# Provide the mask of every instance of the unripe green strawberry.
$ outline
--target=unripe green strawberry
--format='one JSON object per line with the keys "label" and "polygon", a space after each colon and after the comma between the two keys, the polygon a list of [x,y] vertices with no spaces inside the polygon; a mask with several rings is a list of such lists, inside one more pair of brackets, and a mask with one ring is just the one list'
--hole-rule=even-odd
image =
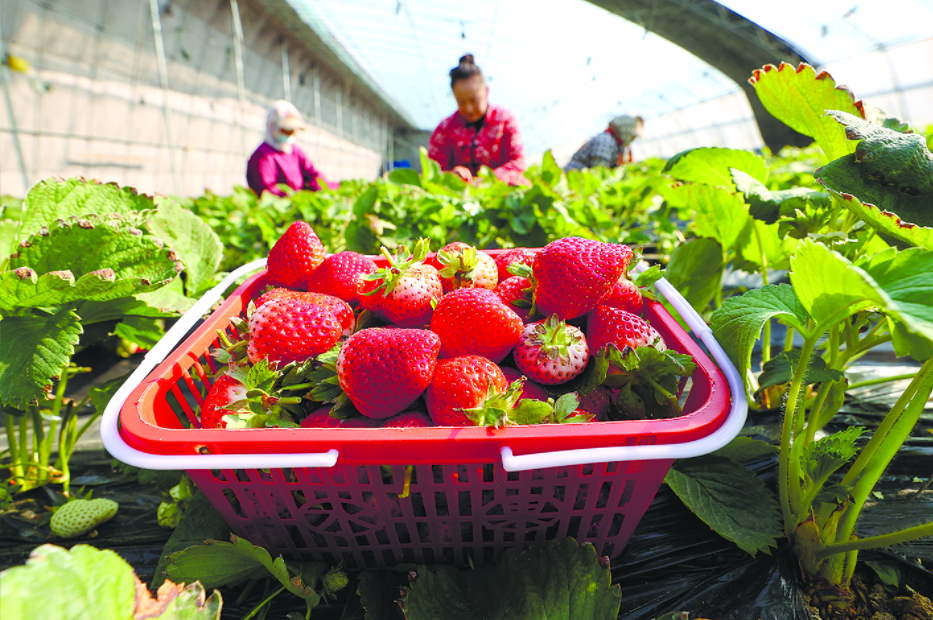
{"label": "unripe green strawberry", "polygon": [[50,523],[53,534],[63,538],[72,538],[83,535],[115,516],[119,507],[116,502],[106,499],[94,499],[92,500],[74,500],[57,509],[53,515]]}
{"label": "unripe green strawberry", "polygon": [[324,590],[327,594],[332,594],[341,590],[346,587],[349,581],[348,576],[342,571],[338,569],[333,569],[322,577],[322,583]]}

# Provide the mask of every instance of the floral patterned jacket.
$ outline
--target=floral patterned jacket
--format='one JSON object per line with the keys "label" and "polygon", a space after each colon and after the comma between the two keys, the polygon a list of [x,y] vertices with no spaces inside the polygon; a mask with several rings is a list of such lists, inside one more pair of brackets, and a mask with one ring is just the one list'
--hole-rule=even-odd
{"label": "floral patterned jacket", "polygon": [[487,165],[499,179],[512,185],[529,185],[528,181],[523,175],[525,167],[524,149],[517,121],[514,115],[504,108],[490,104],[482,122],[468,123],[458,111],[442,121],[431,136],[428,148],[428,155],[439,164],[442,170],[448,171],[457,166],[465,166],[475,175],[481,165]]}

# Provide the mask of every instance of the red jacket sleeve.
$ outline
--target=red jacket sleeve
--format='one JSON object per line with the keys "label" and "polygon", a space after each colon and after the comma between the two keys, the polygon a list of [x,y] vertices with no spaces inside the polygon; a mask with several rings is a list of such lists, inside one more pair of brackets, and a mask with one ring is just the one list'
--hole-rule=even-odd
{"label": "red jacket sleeve", "polygon": [[448,124],[446,121],[442,121],[435,130],[430,138],[427,151],[430,158],[439,164],[441,170],[448,171],[452,170],[453,166],[453,147],[450,142],[447,128]]}
{"label": "red jacket sleeve", "polygon": [[323,175],[317,170],[306,153],[302,150],[298,149],[299,161],[303,178],[303,189],[308,189],[314,191],[318,191],[329,186],[327,181]]}
{"label": "red jacket sleeve", "polygon": [[263,153],[256,153],[250,159],[248,163],[247,177],[250,186],[257,195],[261,195],[263,191],[268,191],[279,196],[283,196],[286,194],[276,186],[279,180],[279,174],[278,167],[273,158]]}
{"label": "red jacket sleeve", "polygon": [[526,166],[524,157],[524,148],[517,120],[510,112],[506,120],[501,143],[502,152],[505,162],[493,170],[494,174],[502,181],[512,185],[530,185],[529,181],[523,175]]}

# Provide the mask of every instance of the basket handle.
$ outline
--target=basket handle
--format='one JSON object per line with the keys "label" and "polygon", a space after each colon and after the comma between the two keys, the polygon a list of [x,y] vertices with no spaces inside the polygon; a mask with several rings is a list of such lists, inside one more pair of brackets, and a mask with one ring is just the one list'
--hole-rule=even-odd
{"label": "basket handle", "polygon": [[323,453],[263,454],[210,454],[172,455],[150,454],[135,449],[128,445],[119,433],[118,427],[119,413],[130,394],[141,384],[154,368],[160,364],[202,317],[237,279],[246,274],[265,267],[267,259],[261,259],[244,265],[230,273],[217,285],[200,298],[168,331],[146,355],[138,367],[117,391],[105,409],[101,419],[101,436],[104,446],[111,455],[122,462],[135,466],[153,470],[192,469],[221,469],[311,467],[331,467],[336,464],[339,454],[335,448]]}
{"label": "basket handle", "polygon": [[[731,408],[726,420],[720,428],[705,437],[688,442],[658,445],[624,446],[546,452],[515,456],[509,446],[502,447],[500,451],[504,470],[513,472],[550,467],[621,461],[671,459],[692,457],[710,453],[729,443],[744,426],[748,405],[744,384],[735,367],[713,335],[712,330],[693,308],[667,280],[662,278],[655,283],[656,288],[675,308],[706,347],[725,376],[731,391]],[[642,262],[634,271],[641,272],[647,267]]]}

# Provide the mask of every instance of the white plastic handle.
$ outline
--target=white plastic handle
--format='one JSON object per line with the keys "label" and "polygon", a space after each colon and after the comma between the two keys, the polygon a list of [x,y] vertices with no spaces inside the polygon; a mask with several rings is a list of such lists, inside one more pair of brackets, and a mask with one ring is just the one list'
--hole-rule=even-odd
{"label": "white plastic handle", "polygon": [[[656,289],[672,304],[691,329],[705,345],[725,376],[730,388],[732,399],[730,411],[724,424],[711,434],[697,440],[675,444],[609,447],[547,452],[515,456],[509,446],[500,449],[504,469],[509,472],[572,465],[621,461],[687,458],[707,454],[724,446],[737,436],[746,421],[748,405],[743,382],[736,369],[714,336],[711,329],[692,307],[668,281],[662,278],[655,285]],[[641,273],[647,266],[642,262],[633,271]]]}
{"label": "white plastic handle", "polygon": [[172,327],[146,355],[141,363],[115,394],[105,409],[101,419],[101,439],[108,452],[114,457],[127,464],[152,470],[197,469],[254,469],[300,467],[331,467],[336,464],[339,454],[335,448],[323,453],[245,454],[218,454],[166,455],[145,453],[127,445],[118,431],[119,413],[128,397],[156,366],[162,362],[188,332],[238,278],[248,273],[265,267],[267,259],[261,259],[245,265],[231,272],[227,277],[198,300]]}

